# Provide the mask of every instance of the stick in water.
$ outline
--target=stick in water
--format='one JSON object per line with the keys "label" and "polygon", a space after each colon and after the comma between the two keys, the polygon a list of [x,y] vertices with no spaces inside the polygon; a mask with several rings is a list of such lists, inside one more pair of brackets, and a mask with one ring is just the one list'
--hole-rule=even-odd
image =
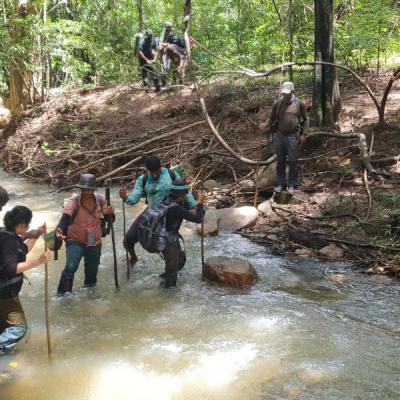
{"label": "stick in water", "polygon": [[[125,203],[124,199],[120,199],[122,200],[123,221],[123,225],[124,239],[126,235],[126,218],[125,207]],[[130,265],[128,252],[125,248],[126,258],[127,275],[127,279],[129,282],[130,274]],[[121,184],[121,186],[125,186],[125,183],[122,179]]]}
{"label": "stick in water", "polygon": [[[201,223],[201,260],[202,276],[202,280],[205,281],[205,271],[204,252],[204,216],[203,219]],[[202,190],[204,189],[203,184],[203,180],[201,180],[201,186]]]}
{"label": "stick in water", "polygon": [[[52,357],[51,338],[50,330],[49,311],[49,307],[48,286],[48,263],[45,263],[45,320],[46,326],[47,344],[47,348],[48,358],[50,362]],[[44,248],[45,252],[47,252],[47,248],[46,235],[47,231],[46,222],[44,225],[44,231],[43,235],[44,241]]]}
{"label": "stick in water", "polygon": [[[117,260],[116,251],[115,238],[115,234],[111,215],[107,215],[107,219],[111,233],[113,252],[114,272],[114,277],[115,285],[116,289],[119,289],[118,276]],[[111,206],[110,199],[110,189],[108,186],[106,189],[106,198],[107,206]]]}

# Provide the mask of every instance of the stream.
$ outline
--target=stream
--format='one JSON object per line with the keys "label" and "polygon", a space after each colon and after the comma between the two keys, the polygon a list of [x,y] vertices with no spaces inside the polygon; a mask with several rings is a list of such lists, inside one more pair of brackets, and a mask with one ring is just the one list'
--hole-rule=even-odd
{"label": "stream", "polygon": [[[16,354],[0,357],[0,370],[9,370],[12,375],[11,382],[0,384],[0,400],[176,400],[341,399],[400,399],[400,283],[383,277],[369,276],[353,272],[347,263],[327,263],[309,259],[275,257],[265,249],[236,234],[227,234],[205,239],[206,257],[217,255],[237,256],[249,260],[257,270],[260,280],[250,291],[240,291],[211,285],[201,281],[200,241],[190,222],[182,228],[187,254],[187,265],[179,276],[177,289],[166,290],[159,287],[159,275],[163,270],[163,260],[157,255],[147,253],[137,246],[141,260],[131,272],[130,282],[126,278],[125,252],[122,246],[122,209],[116,188],[112,188],[112,197],[117,214],[116,228],[120,291],[114,288],[111,237],[105,237],[97,289],[83,289],[83,264],[79,267],[74,284],[74,295],[68,298],[56,298],[55,293],[64,262],[64,245],[58,260],[49,264],[50,315],[54,362],[48,364],[44,311],[44,268],[38,268],[27,272],[31,285],[25,281],[20,297],[30,328],[29,338],[18,345]],[[50,229],[56,225],[68,193],[54,194],[46,187],[0,171],[0,183],[13,195],[1,214],[18,204],[28,205],[34,212],[32,229],[46,221]],[[142,205],[133,207],[126,206],[128,224],[143,209]],[[35,257],[44,249],[41,239],[32,253]],[[326,279],[333,274],[344,274],[344,279],[334,281]]]}

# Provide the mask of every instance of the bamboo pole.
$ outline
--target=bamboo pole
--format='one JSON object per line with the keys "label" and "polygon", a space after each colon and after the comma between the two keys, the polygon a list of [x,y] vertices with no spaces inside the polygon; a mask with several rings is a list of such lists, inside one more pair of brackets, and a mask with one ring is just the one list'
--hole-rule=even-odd
{"label": "bamboo pole", "polygon": [[[123,220],[123,225],[124,239],[126,235],[126,220],[125,203],[124,199],[121,199],[122,201]],[[127,249],[125,249],[126,259],[127,275],[127,279],[129,282],[130,276],[130,266],[129,257]],[[125,182],[123,181],[121,181],[121,186],[124,186],[125,188]]]}
{"label": "bamboo pole", "polygon": [[[46,261],[45,266],[45,321],[46,325],[47,347],[47,352],[49,361],[53,360],[52,359],[51,335],[50,328],[49,307],[48,284],[48,264]],[[47,243],[46,241],[47,227],[45,222],[44,227],[44,231],[43,235],[44,241],[44,249],[46,253],[47,251]]]}

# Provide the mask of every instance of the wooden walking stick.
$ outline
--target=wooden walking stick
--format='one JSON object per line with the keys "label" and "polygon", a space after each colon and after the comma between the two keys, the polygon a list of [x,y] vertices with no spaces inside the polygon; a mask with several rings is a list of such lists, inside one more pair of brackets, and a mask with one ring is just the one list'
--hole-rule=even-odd
{"label": "wooden walking stick", "polygon": [[[50,362],[52,358],[51,337],[50,331],[49,310],[49,306],[48,285],[48,264],[46,261],[45,266],[45,318],[46,328],[47,344],[47,348],[48,358]],[[47,251],[47,246],[46,235],[47,231],[46,222],[44,225],[44,231],[43,235],[44,241],[44,249],[46,253]]]}
{"label": "wooden walking stick", "polygon": [[[204,251],[204,220],[205,214],[204,216],[201,225],[201,256],[202,280],[205,281],[205,270]],[[203,191],[203,180],[201,180],[201,187]]]}
{"label": "wooden walking stick", "polygon": [[[125,204],[125,200],[121,198],[122,202],[123,220],[123,225],[124,239],[126,235],[126,221]],[[129,257],[127,249],[125,249],[126,257],[127,276],[127,280],[129,281],[130,275],[130,266]],[[125,183],[122,179],[121,184],[121,186],[125,186]]]}
{"label": "wooden walking stick", "polygon": [[[111,215],[107,215],[106,220],[108,222],[108,226],[111,231],[112,244],[113,250],[114,275],[115,286],[117,290],[118,288],[119,290],[118,275],[117,258],[116,254],[115,235],[113,224],[112,217]],[[105,193],[107,206],[111,206],[110,199],[110,189],[111,188],[107,187]]]}

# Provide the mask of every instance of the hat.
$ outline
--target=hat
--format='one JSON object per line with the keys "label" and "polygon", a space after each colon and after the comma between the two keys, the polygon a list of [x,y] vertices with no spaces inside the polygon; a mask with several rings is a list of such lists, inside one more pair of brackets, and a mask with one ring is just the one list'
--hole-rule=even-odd
{"label": "hat", "polygon": [[9,196],[7,192],[4,188],[0,186],[0,204],[4,205],[8,202],[9,198]]}
{"label": "hat", "polygon": [[174,181],[173,180],[170,191],[170,195],[175,196],[180,196],[185,195],[189,193],[189,190],[187,185],[185,181],[181,179],[178,179]]}
{"label": "hat", "polygon": [[288,81],[283,83],[281,89],[281,94],[289,94],[294,91],[294,84],[292,82]]}
{"label": "hat", "polygon": [[77,186],[78,188],[85,189],[96,190],[96,178],[94,175],[90,174],[84,174],[80,176],[80,178],[79,182]]}
{"label": "hat", "polygon": [[170,27],[172,28],[173,24],[170,22],[168,21],[164,23],[164,26],[165,28]]}

